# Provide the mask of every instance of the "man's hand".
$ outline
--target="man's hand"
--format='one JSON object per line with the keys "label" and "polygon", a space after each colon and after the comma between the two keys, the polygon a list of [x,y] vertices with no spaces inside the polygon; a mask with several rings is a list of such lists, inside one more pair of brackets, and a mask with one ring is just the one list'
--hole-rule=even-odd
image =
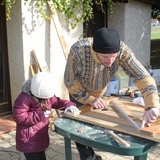
{"label": "man's hand", "polygon": [[147,110],[143,116],[142,122],[141,129],[144,128],[145,125],[149,127],[150,125],[150,123],[155,122],[159,114],[159,108],[152,108],[148,110]]}
{"label": "man's hand", "polygon": [[96,98],[89,104],[91,105],[95,108],[98,109],[102,109],[106,107],[106,105],[105,101],[101,98]]}

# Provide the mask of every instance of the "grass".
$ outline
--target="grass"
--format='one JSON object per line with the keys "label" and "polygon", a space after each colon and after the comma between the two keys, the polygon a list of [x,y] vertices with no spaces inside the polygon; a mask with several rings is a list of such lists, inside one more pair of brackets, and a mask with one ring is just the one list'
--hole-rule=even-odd
{"label": "grass", "polygon": [[160,39],[160,26],[156,26],[158,27],[151,27],[151,40],[158,39]]}
{"label": "grass", "polygon": [[158,39],[160,39],[160,33],[151,33],[151,40]]}

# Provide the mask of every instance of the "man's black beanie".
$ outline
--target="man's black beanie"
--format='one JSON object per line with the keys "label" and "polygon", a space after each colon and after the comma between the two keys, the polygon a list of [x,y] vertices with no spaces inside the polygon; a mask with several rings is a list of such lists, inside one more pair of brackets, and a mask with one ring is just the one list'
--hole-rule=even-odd
{"label": "man's black beanie", "polygon": [[96,52],[105,54],[106,52],[106,54],[119,52],[120,48],[120,38],[119,34],[116,29],[112,28],[100,28],[102,29],[98,29],[95,33],[93,37],[93,50]]}

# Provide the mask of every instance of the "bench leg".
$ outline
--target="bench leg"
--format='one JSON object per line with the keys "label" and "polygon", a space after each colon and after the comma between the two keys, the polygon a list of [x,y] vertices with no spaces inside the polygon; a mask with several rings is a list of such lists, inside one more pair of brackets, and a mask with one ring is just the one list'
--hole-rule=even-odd
{"label": "bench leg", "polygon": [[71,140],[67,138],[64,138],[65,144],[65,152],[66,160],[72,160],[71,147]]}
{"label": "bench leg", "polygon": [[145,155],[138,156],[134,156],[134,160],[147,160],[147,154],[143,154]]}

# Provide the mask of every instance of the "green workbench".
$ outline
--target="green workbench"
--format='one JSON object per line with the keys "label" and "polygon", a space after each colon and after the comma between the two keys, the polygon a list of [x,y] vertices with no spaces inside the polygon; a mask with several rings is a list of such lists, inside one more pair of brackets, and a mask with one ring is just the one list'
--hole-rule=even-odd
{"label": "green workbench", "polygon": [[[110,134],[106,134],[108,130],[105,128],[94,125],[79,121],[63,117],[57,119],[54,123],[55,127],[55,132],[60,135],[64,137],[65,146],[65,150],[66,160],[72,160],[71,151],[71,140],[82,144],[88,146],[104,151],[127,156],[134,156],[134,160],[147,160],[147,155],[153,148],[159,144],[158,142],[152,141],[137,137],[118,132],[115,132],[117,135],[126,141],[130,144],[130,148],[127,148],[122,144],[115,140]],[[83,132],[78,132],[81,130]]]}

